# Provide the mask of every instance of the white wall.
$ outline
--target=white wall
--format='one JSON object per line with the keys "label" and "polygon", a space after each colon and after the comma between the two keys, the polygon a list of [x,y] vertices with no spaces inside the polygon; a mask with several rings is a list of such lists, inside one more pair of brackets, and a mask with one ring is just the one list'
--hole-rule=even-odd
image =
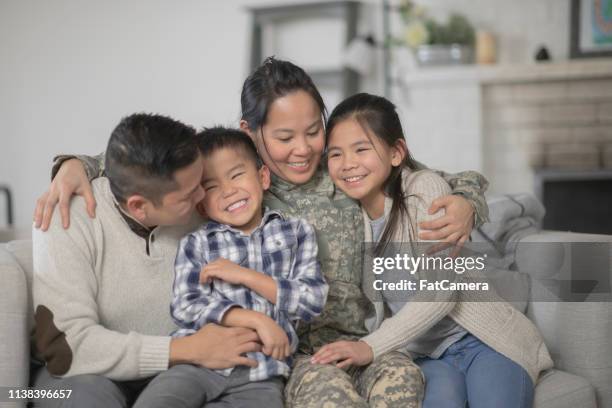
{"label": "white wall", "polygon": [[[276,3],[268,0],[184,0],[180,2],[165,0],[96,1],[92,0],[1,0],[0,6],[0,183],[9,183],[15,195],[17,226],[29,227],[35,199],[48,185],[48,175],[52,156],[60,152],[96,153],[104,149],[108,135],[121,116],[137,111],[158,112],[168,114],[199,127],[215,123],[235,124],[239,114],[239,96],[241,84],[248,72],[250,22],[246,6]],[[436,13],[444,14],[453,9],[460,9],[479,25],[499,30],[502,50],[502,61],[526,62],[534,45],[540,42],[548,43],[554,57],[561,58],[567,55],[567,0],[423,0]],[[371,10],[364,15],[360,31],[380,33],[379,1],[367,0]],[[382,92],[379,71],[365,82],[365,89],[372,92]],[[326,40],[313,31],[313,46]],[[0,216],[5,204],[0,201]]]}

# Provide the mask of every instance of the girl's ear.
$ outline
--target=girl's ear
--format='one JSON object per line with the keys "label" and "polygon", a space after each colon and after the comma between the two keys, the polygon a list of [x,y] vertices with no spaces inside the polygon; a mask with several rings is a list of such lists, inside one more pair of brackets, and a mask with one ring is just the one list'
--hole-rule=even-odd
{"label": "girl's ear", "polygon": [[392,149],[391,156],[391,163],[394,168],[400,165],[408,154],[408,149],[405,140],[402,138],[396,141]]}
{"label": "girl's ear", "polygon": [[264,163],[259,170],[259,174],[261,183],[264,191],[269,189],[271,182],[270,170],[269,169]]}

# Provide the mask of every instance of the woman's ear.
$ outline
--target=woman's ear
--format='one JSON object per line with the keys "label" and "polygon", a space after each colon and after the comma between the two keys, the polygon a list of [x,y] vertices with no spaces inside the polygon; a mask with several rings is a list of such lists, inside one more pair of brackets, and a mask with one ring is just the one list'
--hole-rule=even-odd
{"label": "woman's ear", "polygon": [[269,189],[271,182],[270,170],[269,169],[264,163],[259,170],[258,170],[260,178],[261,183],[264,191]]}
{"label": "woman's ear", "polygon": [[405,140],[402,138],[396,141],[392,149],[391,156],[391,163],[394,168],[400,165],[408,154],[408,149]]}
{"label": "woman's ear", "polygon": [[239,125],[240,129],[244,132],[254,141],[256,141],[255,140],[252,133],[246,120],[242,119],[241,121],[240,119]]}

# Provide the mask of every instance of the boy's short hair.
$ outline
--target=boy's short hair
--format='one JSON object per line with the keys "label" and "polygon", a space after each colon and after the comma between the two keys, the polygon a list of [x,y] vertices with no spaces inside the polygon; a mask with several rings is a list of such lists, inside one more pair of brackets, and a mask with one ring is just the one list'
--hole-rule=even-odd
{"label": "boy's short hair", "polygon": [[105,174],[109,180],[111,191],[119,202],[125,202],[130,195],[138,194],[150,200],[156,205],[161,204],[163,196],[177,188],[174,176],[176,171],[186,167],[195,162],[199,155],[195,129],[169,117],[153,114],[137,113],[123,118],[113,131],[107,145],[105,161]]}
{"label": "boy's short hair", "polygon": [[258,169],[262,167],[262,162],[257,152],[256,146],[250,137],[244,132],[238,129],[219,126],[209,128],[205,128],[197,134],[198,143],[202,156],[206,158],[216,151],[223,148],[238,149],[242,149],[253,162]]}

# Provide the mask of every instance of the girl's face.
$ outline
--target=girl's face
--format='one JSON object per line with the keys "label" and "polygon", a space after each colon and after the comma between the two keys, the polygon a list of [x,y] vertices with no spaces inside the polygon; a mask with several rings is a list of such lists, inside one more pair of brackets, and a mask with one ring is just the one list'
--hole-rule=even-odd
{"label": "girl's face", "polygon": [[383,194],[383,186],[392,171],[392,167],[400,165],[405,153],[402,142],[398,142],[397,146],[392,147],[372,134],[368,135],[355,119],[350,118],[338,123],[329,136],[328,147],[328,165],[329,173],[334,183],[351,198],[361,201],[372,199],[379,194]]}
{"label": "girl's face", "polygon": [[257,130],[255,135],[250,132],[255,142],[263,161],[274,174],[293,184],[304,184],[312,178],[318,168],[325,145],[325,137],[320,109],[313,98],[306,91],[298,90],[275,100],[270,106],[266,122],[262,128]]}

